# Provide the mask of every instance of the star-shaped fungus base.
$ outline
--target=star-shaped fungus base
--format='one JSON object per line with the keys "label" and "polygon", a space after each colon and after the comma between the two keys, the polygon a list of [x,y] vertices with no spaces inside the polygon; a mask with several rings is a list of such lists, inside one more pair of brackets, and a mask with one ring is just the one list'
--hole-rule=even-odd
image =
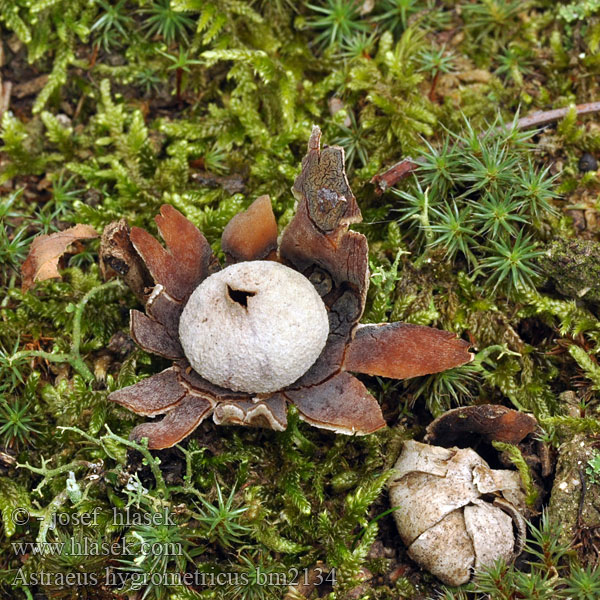
{"label": "star-shaped fungus base", "polygon": [[329,336],[317,361],[294,383],[273,393],[254,394],[232,391],[211,383],[191,369],[179,341],[179,319],[188,298],[202,281],[221,268],[203,234],[175,208],[164,204],[155,220],[166,248],[145,230],[133,226],[130,231],[124,220],[110,225],[104,231],[101,252],[102,267],[120,274],[145,305],[145,313],[131,310],[131,336],[142,349],[174,361],[171,367],[136,384],[110,394],[109,399],[143,416],[166,415],[160,420],[143,423],[132,430],[132,439],[148,438],[148,448],[159,449],[173,446],[191,433],[209,415],[217,424],[255,426],[285,430],[288,403],[295,405],[301,418],[313,425],[339,433],[365,435],[386,426],[378,402],[351,372],[401,379],[439,372],[469,362],[474,357],[468,351],[468,343],[451,333],[424,326],[402,323],[360,325],[369,282],[367,239],[363,235],[348,228],[362,218],[344,170],[344,150],[338,146],[320,148],[321,129],[314,127],[293,192],[298,202],[296,213],[278,241],[277,226],[268,195],[259,197],[246,211],[235,216],[227,225],[220,241],[228,263],[259,260],[275,260],[301,273],[312,283],[328,310]]}

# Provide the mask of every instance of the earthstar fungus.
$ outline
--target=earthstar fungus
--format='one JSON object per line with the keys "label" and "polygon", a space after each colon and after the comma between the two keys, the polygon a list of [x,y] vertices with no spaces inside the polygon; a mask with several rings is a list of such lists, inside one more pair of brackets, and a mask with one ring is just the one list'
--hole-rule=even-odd
{"label": "earthstar fungus", "polygon": [[325,345],[329,331],[328,316],[324,303],[308,279],[296,271],[274,261],[248,261],[232,265],[204,280],[191,295],[182,312],[179,324],[179,338],[188,361],[196,372],[213,383],[238,391],[256,394],[274,392],[293,383],[315,362]]}
{"label": "earthstar fungus", "polygon": [[[174,361],[171,367],[132,386],[111,393],[108,398],[145,417],[165,415],[162,420],[140,424],[131,432],[134,439],[148,438],[149,449],[167,448],[179,442],[211,415],[216,424],[258,426],[284,431],[288,404],[294,404],[301,418],[315,426],[345,434],[366,435],[386,426],[378,402],[350,372],[404,378],[439,372],[472,361],[467,342],[450,333],[427,327],[403,323],[360,325],[369,281],[367,239],[348,228],[362,218],[344,170],[344,150],[339,147],[320,147],[321,130],[314,126],[301,169],[292,190],[297,201],[297,212],[278,240],[277,227],[268,196],[261,196],[244,212],[235,216],[224,229],[221,244],[229,266],[222,271],[209,245],[199,230],[172,206],[163,205],[156,222],[166,248],[144,229],[112,226],[119,239],[105,230],[101,247],[103,265],[118,264],[118,273],[126,279],[131,268],[150,278],[151,285],[144,290],[145,313],[131,310],[131,334],[136,343],[145,350]],[[218,360],[232,363],[208,369],[206,349],[215,344],[214,334],[231,337]],[[220,310],[209,310],[199,288],[216,288]],[[215,320],[204,328],[206,343],[194,334],[202,332],[193,316]],[[291,323],[299,304],[312,315]],[[252,343],[235,345],[237,340],[252,329]],[[265,270],[278,277],[252,279]],[[272,345],[275,354],[264,355],[264,346]],[[251,376],[240,376],[251,362]],[[283,363],[276,355],[281,352],[288,354]],[[293,286],[275,294],[277,286]],[[297,364],[281,366],[298,358]]]}
{"label": "earthstar fungus", "polygon": [[462,585],[470,579],[473,570],[492,565],[498,558],[509,562],[521,553],[524,543],[526,526],[522,513],[525,509],[525,498],[517,471],[490,469],[487,463],[471,449],[445,448],[424,444],[412,440],[404,442],[403,450],[394,468],[394,478],[389,482],[390,504],[395,508],[394,517],[400,536],[407,547],[409,556],[448,585]]}

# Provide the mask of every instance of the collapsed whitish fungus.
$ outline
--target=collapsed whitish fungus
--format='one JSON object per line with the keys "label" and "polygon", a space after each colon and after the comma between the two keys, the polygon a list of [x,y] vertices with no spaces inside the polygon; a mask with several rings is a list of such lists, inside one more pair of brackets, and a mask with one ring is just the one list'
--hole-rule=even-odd
{"label": "collapsed whitish fungus", "polygon": [[273,392],[291,384],[307,371],[316,360],[324,347],[329,331],[327,310],[315,288],[307,278],[290,268],[272,261],[250,261],[232,265],[206,279],[191,295],[181,315],[179,327],[180,341],[187,359],[195,371],[212,383],[232,390],[253,393]]}
{"label": "collapsed whitish fungus", "polygon": [[394,478],[389,485],[391,506],[400,508],[393,513],[400,536],[408,548],[408,554],[412,559],[448,585],[462,585],[470,579],[472,570],[492,565],[498,559],[510,561],[521,552],[525,534],[525,521],[520,511],[525,509],[525,498],[521,488],[519,474],[515,471],[490,469],[487,463],[471,449],[444,448],[411,441],[404,442],[403,450],[395,466]]}

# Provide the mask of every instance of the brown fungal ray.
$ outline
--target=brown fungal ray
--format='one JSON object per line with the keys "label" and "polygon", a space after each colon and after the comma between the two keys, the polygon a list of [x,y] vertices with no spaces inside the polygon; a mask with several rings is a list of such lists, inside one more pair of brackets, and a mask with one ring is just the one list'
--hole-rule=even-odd
{"label": "brown fungal ray", "polygon": [[162,285],[168,294],[177,300],[184,301],[205,278],[217,269],[216,260],[206,239],[196,227],[176,209],[169,205],[162,205],[160,214],[155,217],[158,228],[166,244],[166,249],[151,235],[143,229],[136,227],[131,228],[130,238],[136,250],[142,257],[155,282]]}
{"label": "brown fungal ray", "polygon": [[186,360],[182,360],[177,363],[180,381],[193,393],[209,396],[220,402],[234,401],[235,402],[252,401],[252,395],[242,392],[230,390],[216,385],[201,377],[198,373],[194,371]]}
{"label": "brown fungal ray", "polygon": [[146,303],[146,314],[166,327],[167,332],[178,332],[180,318],[184,305],[180,302],[169,296],[162,285],[158,284],[154,288]]}
{"label": "brown fungal ray", "polygon": [[99,253],[100,268],[104,279],[108,279],[111,274],[115,273],[122,278],[140,301],[144,303],[146,298],[145,289],[152,286],[152,279],[142,259],[135,249],[130,240],[130,229],[124,218],[106,225],[102,234]]}
{"label": "brown fungal ray", "polygon": [[[360,211],[347,182],[341,148],[326,148],[321,152],[319,148],[321,132],[316,126],[310,138],[308,152],[303,161],[303,168],[294,185],[294,192],[299,201],[296,214],[282,234],[279,252],[280,258],[308,277],[322,297],[329,310],[330,322],[330,334],[323,352],[311,369],[297,382],[296,386],[316,385],[340,370],[345,346],[349,341],[363,311],[368,287],[368,246],[366,238],[361,234],[348,230],[348,223],[361,221]],[[348,204],[345,214],[328,220],[324,214],[315,218],[313,205],[313,219],[309,213],[309,205],[316,202],[313,191],[324,182],[332,189],[344,194]]]}
{"label": "brown fungal ray", "polygon": [[[320,278],[331,277],[333,290],[327,294],[335,299],[339,294],[335,294],[335,288],[340,288],[345,284],[355,290],[362,301],[368,285],[368,245],[365,237],[357,232],[348,231],[348,224],[361,221],[360,210],[348,185],[344,165],[342,148],[332,147],[319,150],[321,133],[319,127],[314,127],[309,143],[308,153],[303,159],[301,172],[294,184],[293,191],[298,200],[298,207],[295,215],[282,234],[279,252],[281,258],[290,263],[300,272],[310,277],[318,268]],[[344,196],[346,202],[343,214],[339,215],[337,209],[326,202],[320,202],[317,193],[320,189],[326,189]],[[328,285],[324,290],[331,289]]]}
{"label": "brown fungal ray", "polygon": [[181,400],[177,406],[158,422],[146,422],[135,427],[130,434],[130,439],[140,441],[144,438],[148,438],[148,448],[155,450],[171,447],[192,433],[203,420],[211,414],[214,404],[205,398],[188,394]]}
{"label": "brown fungal ray", "polygon": [[443,446],[451,446],[457,444],[464,446],[468,439],[474,435],[487,441],[499,441],[514,444],[518,443],[537,428],[537,421],[534,416],[500,405],[486,404],[453,409],[445,413],[433,421],[427,428],[426,442]]}
{"label": "brown fungal ray", "polygon": [[317,360],[306,373],[290,386],[290,389],[298,389],[304,387],[309,387],[319,385],[331,376],[336,374],[340,371],[344,356],[344,352],[346,345],[346,340],[345,336],[339,336],[330,331],[330,333],[325,346]]}
{"label": "brown fungal ray", "polygon": [[130,386],[126,387],[111,393],[108,397],[109,400],[118,403],[139,415],[152,416],[165,413],[177,406],[185,396],[187,392],[186,388],[181,385],[178,378],[176,369],[172,367]]}
{"label": "brown fungal ray", "polygon": [[399,379],[403,379],[440,372],[473,361],[474,355],[468,351],[469,343],[458,338],[453,333],[429,327],[399,322],[386,324],[372,325],[363,325],[358,327],[354,338],[347,350],[343,367],[348,371]]}
{"label": "brown fungal ray", "polygon": [[338,433],[362,435],[368,434],[386,426],[379,404],[360,381],[348,373],[341,373],[316,386],[284,391],[286,396],[296,407],[302,419],[317,427],[334,431]]}
{"label": "brown fungal ray", "polygon": [[256,199],[247,210],[237,214],[229,222],[224,229],[221,240],[221,246],[227,257],[229,263],[266,259],[277,247],[277,224],[273,213],[270,199],[268,195],[263,195]]}
{"label": "brown fungal ray", "polygon": [[[366,239],[360,234],[348,231],[348,224],[362,221],[361,214],[346,177],[342,149],[337,147],[327,147],[321,151],[319,147],[321,134],[319,127],[314,127],[309,141],[308,152],[302,162],[302,170],[292,188],[298,202],[296,214],[283,232],[279,252],[281,258],[289,262],[299,271],[305,274],[312,267],[317,267],[330,276],[337,288],[346,282],[356,287],[358,294],[366,293],[368,274],[368,247]],[[346,200],[333,205],[328,199],[334,193]],[[343,205],[345,209],[341,214],[339,207]],[[319,197],[318,190],[326,190]]]}
{"label": "brown fungal ray", "polygon": [[304,274],[312,267],[317,267],[331,276],[334,286],[338,287],[345,283],[353,284],[359,294],[366,293],[368,270],[368,246],[366,238],[358,232],[344,230],[340,230],[327,234],[322,233],[312,222],[308,215],[306,202],[301,202],[294,217],[283,232],[279,252],[281,258],[290,263],[300,272]]}
{"label": "brown fungal ray", "polygon": [[132,337],[137,344],[146,351],[166,358],[175,359],[183,357],[184,353],[178,340],[173,338],[169,333],[165,326],[142,313],[136,310],[130,310],[130,327]]}
{"label": "brown fungal ray", "polygon": [[350,339],[352,331],[362,312],[362,306],[361,301],[356,294],[348,290],[337,299],[329,309],[329,334],[324,348],[317,360],[307,372],[290,387],[294,388],[317,385],[338,372],[342,369],[347,344]]}
{"label": "brown fungal ray", "polygon": [[321,131],[318,126],[313,126],[308,145],[308,151],[303,159],[301,174],[296,178],[292,191],[299,201],[306,200],[310,217],[314,224],[323,232],[330,232],[354,222],[360,222],[361,214],[348,182],[345,170],[344,149],[336,146],[320,148]]}
{"label": "brown fungal ray", "polygon": [[287,426],[287,407],[285,399],[282,394],[276,394],[267,399],[257,402],[240,401],[219,403],[215,408],[213,415],[213,421],[218,425],[239,425],[269,428],[278,431],[284,431]]}

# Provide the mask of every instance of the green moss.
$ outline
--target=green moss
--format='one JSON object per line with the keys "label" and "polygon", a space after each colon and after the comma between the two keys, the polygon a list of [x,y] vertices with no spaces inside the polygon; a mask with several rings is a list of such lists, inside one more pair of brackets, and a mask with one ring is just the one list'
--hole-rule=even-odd
{"label": "green moss", "polygon": [[[381,490],[402,439],[418,436],[431,417],[459,404],[498,402],[534,413],[541,421],[544,439],[555,444],[574,431],[597,432],[598,366],[597,175],[578,173],[581,152],[599,152],[600,135],[592,117],[578,118],[572,109],[561,123],[534,134],[500,127],[522,113],[583,103],[598,99],[600,20],[597,2],[507,1],[380,1],[349,8],[338,2],[163,0],[77,1],[55,0],[0,0],[4,82],[27,83],[37,75],[48,76],[30,95],[13,94],[1,121],[0,210],[0,440],[0,511],[0,593],[9,598],[30,598],[33,593],[69,598],[68,586],[41,583],[30,590],[14,577],[39,571],[99,573],[109,565],[130,587],[142,573],[200,570],[249,575],[249,585],[206,586],[196,592],[182,586],[145,585],[146,598],[281,598],[286,586],[265,587],[256,582],[257,568],[276,574],[322,566],[337,569],[337,587],[327,580],[318,591],[334,600],[354,595],[365,598],[428,597],[440,590],[422,573],[388,579],[386,561],[369,555],[373,540],[388,542],[394,531]],[[117,284],[102,286],[97,267],[97,242],[78,247],[60,264],[64,280],[44,282],[25,295],[19,289],[19,269],[34,236],[84,222],[99,229],[119,217],[155,231],[153,218],[162,202],[171,203],[201,228],[217,253],[224,224],[263,192],[271,195],[280,229],[290,220],[295,202],[290,192],[313,122],[322,126],[324,142],[344,145],[352,186],[366,221],[356,227],[369,238],[372,276],[364,322],[404,321],[441,327],[472,341],[477,359],[465,368],[403,382],[363,379],[385,408],[391,429],[366,438],[348,438],[310,429],[293,414],[284,433],[206,426],[178,449],[153,454],[126,441],[137,418],[106,400],[108,393],[165,368],[162,361],[130,348],[122,335],[136,299]],[[105,555],[81,568],[68,544],[56,557],[16,557],[11,541],[94,539],[108,544],[125,538],[137,544],[158,535],[184,543],[188,558],[130,561],[119,571]],[[505,572],[523,598],[533,598],[532,584],[552,594],[585,585],[585,572],[556,559],[559,584],[526,565]],[[173,528],[150,530],[112,524],[112,510],[128,507],[139,516],[167,509],[178,516]],[[376,197],[370,177],[409,155],[421,165],[414,175]],[[98,508],[98,526],[48,527],[54,514],[80,515]],[[481,597],[495,581],[491,573],[468,591],[444,592],[448,598]],[[22,505],[35,517],[28,526],[13,524],[8,513]],[[560,397],[575,388],[581,397],[577,416]],[[586,213],[587,231],[571,226],[579,211]],[[366,583],[357,575],[363,567],[378,574]],[[400,547],[395,558],[408,562]]]}

